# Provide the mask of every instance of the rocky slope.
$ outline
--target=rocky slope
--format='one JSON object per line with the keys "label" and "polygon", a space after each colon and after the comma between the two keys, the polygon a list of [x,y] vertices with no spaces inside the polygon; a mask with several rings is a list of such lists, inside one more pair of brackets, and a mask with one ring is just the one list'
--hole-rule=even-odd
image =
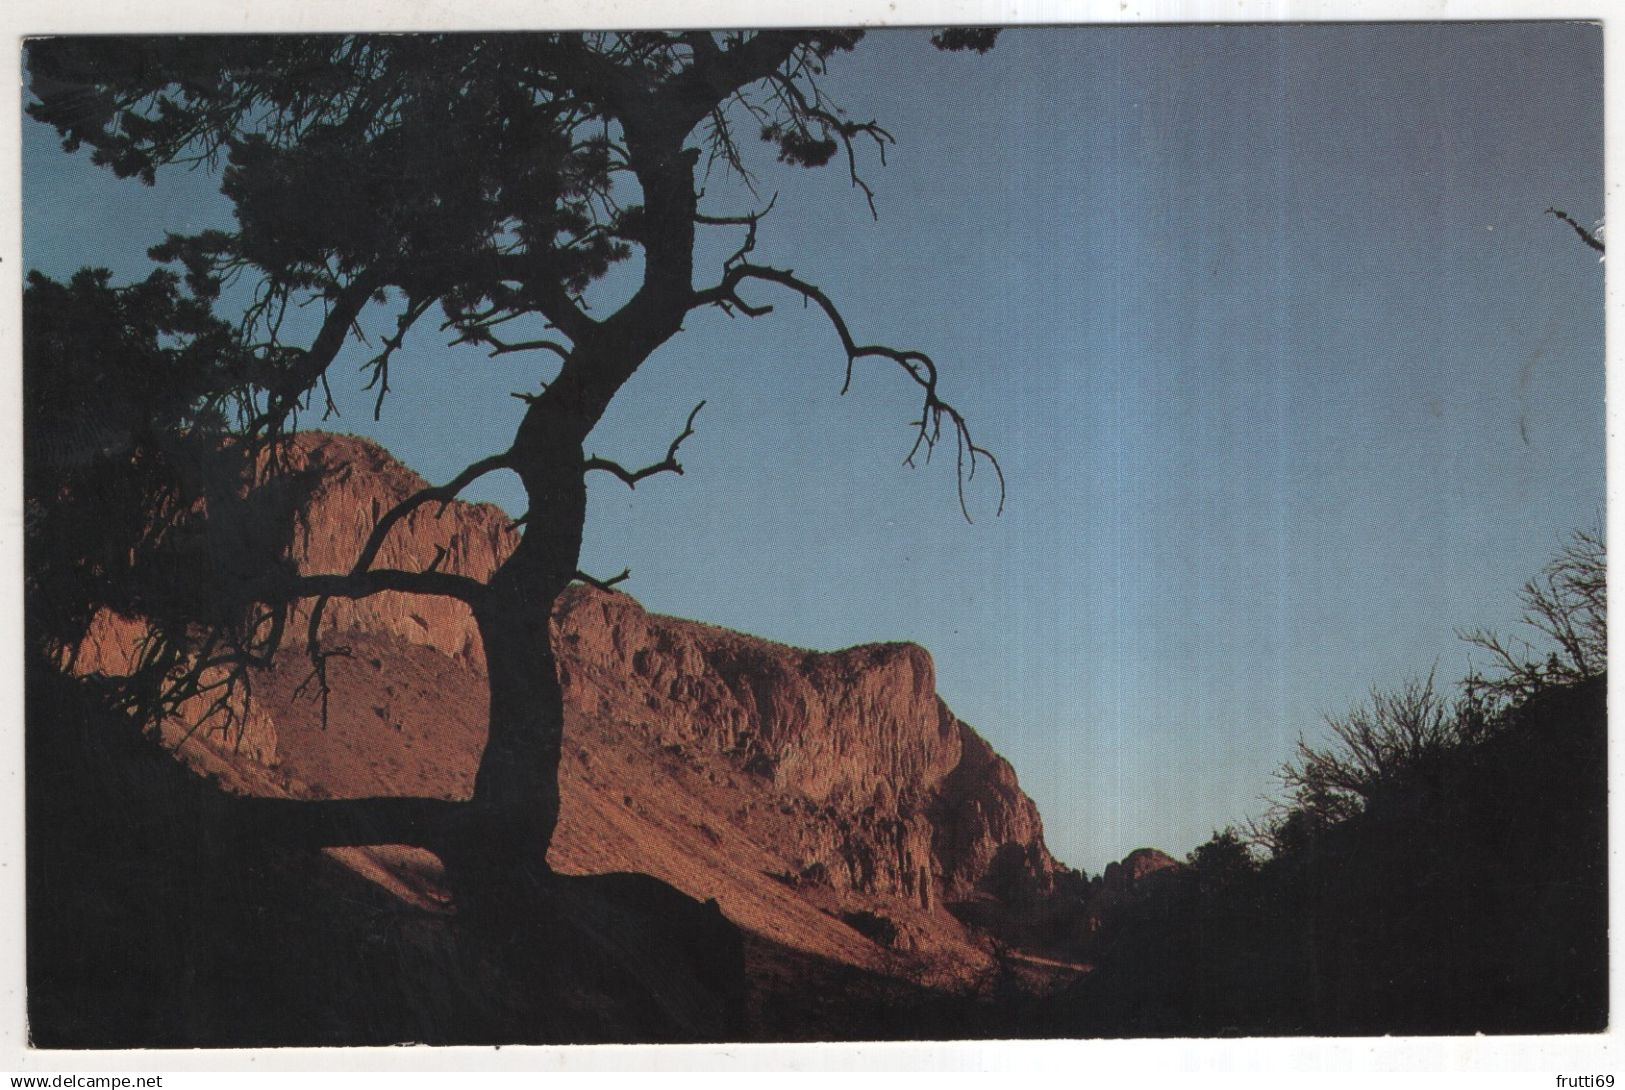
{"label": "rocky slope", "polygon": [[[939,985],[969,986],[994,969],[988,941],[947,910],[959,902],[1045,894],[1058,867],[1044,846],[1041,820],[1009,765],[937,698],[931,657],[917,645],[883,644],[825,653],[785,647],[710,626],[649,614],[628,596],[581,587],[563,597],[553,617],[567,707],[562,819],[549,860],[567,874],[644,871],[700,899],[715,898],[732,921],[776,944],[835,961]],[[483,661],[477,631],[465,607],[450,600],[383,594],[358,602],[332,602],[323,618],[323,642],[350,652],[330,660],[328,717],[299,685],[309,672],[293,624],[276,668],[257,679],[246,729],[230,739],[197,731],[182,747],[193,762],[240,791],[312,798],[416,793],[456,799],[469,794],[485,731]],[[306,573],[347,571],[380,514],[425,483],[375,446],[349,437],[313,435],[301,438],[294,457],[327,469],[296,540],[296,559]],[[440,569],[485,578],[517,542],[506,516],[493,506],[458,503],[423,505],[394,529],[378,558],[378,566]],[[425,852],[387,847],[338,853],[353,867],[424,908],[437,904],[436,861]],[[140,623],[103,616],[81,652],[79,670],[117,673],[128,668]],[[169,728],[176,742],[191,723]]]}

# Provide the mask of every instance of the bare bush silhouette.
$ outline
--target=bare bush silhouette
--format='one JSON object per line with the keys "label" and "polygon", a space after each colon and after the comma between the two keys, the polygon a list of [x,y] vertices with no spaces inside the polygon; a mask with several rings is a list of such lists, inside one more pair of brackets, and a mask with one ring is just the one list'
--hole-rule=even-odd
{"label": "bare bush silhouette", "polygon": [[1552,686],[1579,682],[1602,676],[1607,670],[1607,570],[1605,541],[1599,530],[1577,530],[1539,576],[1526,583],[1519,594],[1523,607],[1522,624],[1533,632],[1535,638],[1509,637],[1481,628],[1460,633],[1463,639],[1490,654],[1489,665],[1474,670],[1463,683],[1470,697],[1498,706],[1521,702]]}
{"label": "bare bush silhouette", "polygon": [[1332,738],[1324,745],[1313,745],[1300,736],[1295,757],[1277,773],[1292,807],[1303,811],[1318,823],[1332,823],[1351,817],[1425,762],[1433,760],[1463,740],[1466,716],[1437,690],[1432,672],[1424,678],[1412,678],[1393,691],[1374,687],[1368,699],[1345,713],[1325,717]]}

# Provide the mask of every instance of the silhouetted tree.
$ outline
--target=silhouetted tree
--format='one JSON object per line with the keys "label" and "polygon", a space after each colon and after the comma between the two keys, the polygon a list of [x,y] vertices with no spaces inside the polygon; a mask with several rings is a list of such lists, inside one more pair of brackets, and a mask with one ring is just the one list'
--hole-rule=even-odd
{"label": "silhouetted tree", "polygon": [[1432,672],[1424,679],[1411,679],[1396,690],[1373,689],[1369,699],[1342,715],[1328,715],[1325,721],[1332,737],[1328,743],[1317,746],[1299,737],[1296,756],[1277,773],[1288,794],[1291,807],[1309,814],[1316,824],[1335,823],[1357,814],[1371,801],[1462,740],[1462,714],[1436,689]]}
{"label": "silhouetted tree", "polygon": [[1189,853],[1187,861],[1199,889],[1205,893],[1227,889],[1255,875],[1259,866],[1245,838],[1233,827],[1228,827],[1222,831],[1215,831],[1209,840],[1198,846]]}
{"label": "silhouetted tree", "polygon": [[1524,626],[1537,634],[1534,640],[1504,636],[1480,628],[1463,633],[1461,637],[1490,654],[1489,666],[1472,672],[1464,683],[1470,696],[1500,706],[1519,703],[1552,686],[1575,683],[1602,676],[1607,671],[1606,546],[1600,531],[1577,530],[1539,576],[1526,583],[1520,592]]}
{"label": "silhouetted tree", "polygon": [[1276,774],[1286,793],[1263,820],[1251,823],[1249,837],[1276,856],[1303,850],[1326,829],[1360,813],[1381,796],[1412,783],[1452,751],[1480,743],[1507,725],[1510,713],[1546,690],[1602,679],[1607,670],[1606,549],[1600,533],[1584,530],[1573,533],[1556,557],[1520,591],[1524,624],[1538,635],[1535,640],[1505,637],[1483,629],[1460,634],[1465,641],[1491,653],[1490,665],[1470,671],[1454,700],[1436,689],[1434,675],[1408,681],[1396,690],[1373,689],[1369,699],[1342,715],[1326,717],[1330,739],[1317,744],[1300,737],[1295,754]]}
{"label": "silhouetted tree", "polygon": [[235,341],[229,329],[209,316],[207,307],[181,296],[175,275],[161,269],[142,283],[114,289],[106,270],[83,270],[66,285],[32,274],[24,294],[24,391],[29,417],[24,454],[26,530],[30,557],[25,578],[26,614],[35,643],[52,656],[75,647],[100,604],[129,609],[142,594],[133,575],[140,555],[186,515],[174,501],[187,489],[181,478],[197,447],[214,447],[225,428],[224,404],[234,384]]}
{"label": "silhouetted tree", "polygon": [[244,376],[254,364],[229,325],[212,316],[207,303],[182,295],[175,274],[159,269],[143,282],[115,289],[106,270],[82,270],[64,285],[34,273],[24,294],[25,500],[25,609],[29,647],[45,659],[69,666],[98,609],[144,617],[148,632],[137,667],[109,696],[150,727],[186,706],[189,715],[224,732],[238,726],[244,669],[265,662],[254,646],[278,643],[284,614],[244,593],[263,574],[285,566],[294,517],[313,483],[308,473],[253,478],[251,448],[229,435],[241,408]]}
{"label": "silhouetted tree", "polygon": [[[851,120],[824,93],[825,66],[862,39],[858,30],[756,32],[54,39],[29,43],[33,117],[55,126],[69,152],[88,144],[94,162],[151,184],[164,164],[224,161],[223,191],[235,205],[236,229],[169,237],[152,256],[181,265],[198,300],[217,299],[224,283],[246,276],[257,286],[231,346],[221,346],[242,411],[233,435],[253,484],[275,463],[275,443],[313,403],[331,405],[326,375],[369,305],[391,307],[395,325],[367,366],[381,408],[395,351],[429,321],[455,344],[481,345],[494,355],[530,352],[558,367],[533,393],[512,442],[382,514],[348,571],[305,575],[270,560],[239,576],[227,599],[264,606],[264,620],[239,629],[227,666],[263,660],[276,651],[289,604],[313,601],[305,644],[321,682],[323,603],[391,591],[450,597],[470,607],[482,638],[490,686],[488,740],[469,802],[417,799],[255,803],[266,830],[311,845],[410,843],[440,852],[462,891],[512,888],[541,873],[558,813],[563,707],[548,625],[553,601],[573,580],[609,585],[578,570],[589,472],[607,472],[632,486],[655,472],[681,472],[677,457],[695,416],[658,464],[636,469],[584,454],[583,443],[632,374],[701,307],[754,317],[771,310],[748,289],[778,290],[825,312],[845,353],[847,386],[860,359],[898,364],[922,397],[910,460],[946,438],[957,447],[962,508],[968,477],[990,455],[973,441],[962,415],[939,395],[937,365],[923,353],[859,342],[821,287],[753,258],[761,210],[702,209],[701,172],[748,177],[739,134],[760,135],[785,163],[816,168],[840,157],[854,186],[870,195],[857,165],[860,143],[883,149],[892,137],[876,123]],[[478,478],[502,469],[516,474],[529,500],[518,547],[486,583],[446,571],[381,569],[375,563],[393,528],[414,508],[451,499]],[[611,312],[593,313],[583,294],[612,267],[640,257],[636,290]],[[697,287],[696,238],[710,229],[738,232],[739,247]],[[946,31],[938,48],[986,50],[991,31]],[[313,305],[321,320],[302,340],[283,319],[294,308]],[[194,632],[193,672],[210,660],[210,638]],[[172,435],[185,430],[184,410],[157,420]],[[214,398],[212,388],[180,399],[187,406]],[[91,368],[112,366],[109,352],[90,353]]]}

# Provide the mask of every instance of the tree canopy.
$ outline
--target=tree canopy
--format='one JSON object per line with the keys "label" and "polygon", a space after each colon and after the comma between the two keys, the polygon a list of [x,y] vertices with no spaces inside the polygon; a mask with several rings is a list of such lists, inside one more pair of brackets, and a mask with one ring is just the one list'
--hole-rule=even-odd
{"label": "tree canopy", "polygon": [[[454,597],[470,606],[481,633],[491,688],[490,732],[472,800],[454,807],[341,807],[308,824],[316,843],[420,842],[442,851],[464,876],[540,867],[557,816],[562,704],[547,631],[551,603],[572,580],[611,584],[578,571],[588,472],[607,471],[630,485],[655,472],[680,472],[679,447],[694,431],[694,413],[662,462],[638,470],[584,454],[582,444],[630,376],[701,307],[754,318],[772,310],[747,290],[781,291],[823,310],[841,337],[848,385],[856,362],[870,358],[900,366],[921,395],[912,458],[949,439],[957,451],[962,509],[967,479],[985,463],[1003,490],[996,460],[974,441],[963,415],[939,394],[937,364],[923,353],[856,340],[830,294],[792,272],[754,261],[757,225],[773,204],[759,202],[743,141],[760,138],[789,166],[843,165],[854,187],[874,202],[861,165],[893,139],[877,121],[850,119],[823,89],[828,65],[862,40],[857,30],[43,39],[28,46],[33,115],[116,174],[154,184],[166,164],[218,166],[237,228],[168,236],[151,255],[184,271],[187,300],[169,273],[152,280],[137,357],[171,367],[153,427],[235,455],[249,495],[276,464],[276,443],[306,414],[333,407],[326,376],[369,307],[388,306],[395,327],[366,362],[377,413],[385,406],[392,354],[431,325],[449,343],[482,346],[495,355],[530,351],[547,363],[515,435],[450,480],[385,511],[347,572],[294,573],[271,531],[253,531],[271,554],[234,572],[234,586],[209,585],[215,599],[269,610],[207,629],[232,633],[224,659],[193,625],[169,626],[173,656],[190,654],[191,675],[171,661],[163,676],[193,685],[204,661],[244,668],[279,650],[288,606],[313,599],[304,646],[323,687],[322,603],[389,590]],[[399,571],[374,566],[386,538],[407,513],[501,469],[515,473],[529,498],[519,546],[488,582],[445,570]],[[87,347],[77,371],[34,382],[42,398],[60,381],[87,385],[121,353],[111,343]],[[635,289],[603,313],[588,302],[590,287],[622,263],[636,270]],[[698,234],[711,230],[734,232],[739,246],[709,274],[695,268]],[[703,180],[719,175],[744,182],[753,207],[710,206]],[[74,281],[80,304],[116,313],[123,297],[92,274]],[[230,324],[208,314],[229,284],[252,285],[251,300]],[[995,33],[961,28],[934,36],[938,48],[986,51]],[[35,314],[61,306],[63,288],[36,282]]]}

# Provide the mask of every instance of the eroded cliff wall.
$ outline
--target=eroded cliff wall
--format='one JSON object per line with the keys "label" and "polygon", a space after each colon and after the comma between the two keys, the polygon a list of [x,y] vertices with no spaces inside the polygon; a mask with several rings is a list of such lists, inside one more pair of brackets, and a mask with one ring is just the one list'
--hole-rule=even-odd
{"label": "eroded cliff wall", "polygon": [[[721,873],[765,875],[772,889],[752,891],[737,913],[775,925],[778,890],[838,916],[843,906],[871,908],[893,900],[922,914],[894,940],[902,947],[928,945],[952,931],[943,904],[981,894],[1048,890],[1055,864],[1044,845],[1041,821],[1010,766],[938,699],[931,656],[917,645],[879,644],[826,653],[786,647],[703,624],[651,614],[625,595],[576,586],[559,601],[553,618],[566,703],[565,811],[553,855],[575,869],[644,869],[703,897]],[[467,796],[483,739],[483,659],[478,632],[466,607],[449,599],[383,593],[357,602],[333,601],[324,614],[323,641],[356,646],[350,657],[331,660],[331,704],[326,724],[294,682],[305,675],[302,610],[294,619],[273,675],[257,686],[247,745],[237,738],[234,757],[278,768],[287,791],[340,797],[393,792]],[[299,439],[295,462],[320,461],[326,472],[296,537],[296,560],[306,574],[348,571],[381,514],[425,483],[373,444],[354,438],[314,434]],[[418,571],[429,566],[484,579],[518,542],[507,515],[491,505],[430,502],[399,522],[375,564]],[[81,654],[80,670],[126,670],[141,626],[134,620],[102,617]]]}

